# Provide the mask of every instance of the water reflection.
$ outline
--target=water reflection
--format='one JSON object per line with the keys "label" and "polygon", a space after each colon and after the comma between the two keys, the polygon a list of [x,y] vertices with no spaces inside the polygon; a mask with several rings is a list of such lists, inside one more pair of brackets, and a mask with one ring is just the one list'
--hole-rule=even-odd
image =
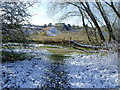
{"label": "water reflection", "polygon": [[51,64],[48,68],[49,68],[49,70],[46,74],[46,78],[45,82],[46,82],[44,86],[42,87],[47,88],[68,88],[69,87],[68,82],[66,69],[64,63],[65,65],[65,60],[63,59],[68,58],[70,57],[67,56],[55,55],[52,55],[48,56],[52,63]]}

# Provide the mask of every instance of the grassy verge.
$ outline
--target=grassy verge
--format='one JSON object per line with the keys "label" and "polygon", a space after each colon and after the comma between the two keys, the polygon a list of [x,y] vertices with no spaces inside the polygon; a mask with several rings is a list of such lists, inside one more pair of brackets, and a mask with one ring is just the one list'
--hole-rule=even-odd
{"label": "grassy verge", "polygon": [[55,48],[60,49],[64,49],[64,48],[52,46],[38,46],[41,48]]}
{"label": "grassy verge", "polygon": [[47,50],[50,52],[56,55],[64,55],[72,53],[73,52],[64,51],[66,50]]}
{"label": "grassy verge", "polygon": [[[46,49],[50,52],[56,55],[64,55],[69,54],[75,52],[81,54],[90,54],[92,53],[81,51],[82,50],[91,51],[93,51],[93,49],[87,48],[77,47],[78,49],[75,48],[68,45],[60,45],[58,46],[63,46],[63,48],[59,47],[51,46],[40,46],[40,48],[42,48]],[[80,49],[81,49],[81,50],[77,50]],[[65,50],[65,48],[66,48],[66,49]]]}
{"label": "grassy verge", "polygon": [[53,61],[57,63],[57,62],[60,63],[64,63],[64,59],[66,59],[70,57],[71,56],[66,56],[60,55],[56,54],[58,55],[54,54],[53,55],[49,55],[48,58],[49,58]]}

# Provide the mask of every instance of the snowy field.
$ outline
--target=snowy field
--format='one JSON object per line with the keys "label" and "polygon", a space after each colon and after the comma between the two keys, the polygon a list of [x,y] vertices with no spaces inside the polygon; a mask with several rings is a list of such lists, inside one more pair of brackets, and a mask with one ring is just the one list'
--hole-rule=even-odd
{"label": "snowy field", "polygon": [[[2,79],[0,82],[1,87],[4,88],[39,88],[43,87],[47,88],[47,87],[66,88],[110,88],[114,88],[118,87],[118,69],[117,64],[118,66],[118,61],[117,54],[115,53],[110,53],[106,55],[100,56],[99,54],[91,55],[81,54],[73,53],[69,55],[72,56],[63,60],[59,60],[59,62],[57,62],[47,57],[52,54],[45,50],[37,50],[23,49],[25,50],[20,50],[26,53],[32,54],[36,57],[29,59],[28,59],[21,61],[17,61],[12,63],[8,63],[8,62],[2,64],[2,69],[1,71],[2,75]],[[20,51],[16,49],[15,51],[17,52]]]}

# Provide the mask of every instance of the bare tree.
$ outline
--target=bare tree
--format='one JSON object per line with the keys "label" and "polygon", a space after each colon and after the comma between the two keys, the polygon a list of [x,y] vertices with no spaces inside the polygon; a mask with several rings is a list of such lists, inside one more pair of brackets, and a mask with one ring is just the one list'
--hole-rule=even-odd
{"label": "bare tree", "polygon": [[102,39],[104,43],[105,39],[103,35],[99,25],[94,15],[91,10],[88,2],[85,2],[85,5],[82,1],[81,3],[82,5],[89,16],[93,22],[96,27],[98,31],[99,37],[100,35],[101,41]]}
{"label": "bare tree", "polygon": [[[104,0],[103,0],[105,3],[111,7],[119,18],[120,18],[120,14],[118,10],[116,8],[113,1],[111,0],[111,2],[109,3]],[[119,4],[120,2],[116,2]]]}
{"label": "bare tree", "polygon": [[[107,41],[106,35],[105,37],[103,33],[105,31],[102,29],[105,29],[108,33],[109,37],[109,41],[114,40],[116,40],[116,38],[114,34],[113,28],[113,24],[112,26],[114,20],[113,19],[110,15],[109,17],[108,14],[106,11],[112,8],[110,8],[111,6],[114,10],[112,11],[115,11],[110,13],[115,14],[119,17],[119,16],[118,12],[119,13],[116,8],[113,2],[107,3],[109,2],[104,2],[109,5],[107,10],[103,7],[103,3],[99,2],[94,3],[94,6],[91,2],[87,2],[79,0],[76,2],[71,2],[68,0],[64,1],[66,2],[56,2],[58,3],[53,6],[55,6],[54,8],[54,12],[57,8],[57,13],[62,10],[65,12],[66,12],[66,14],[64,13],[64,16],[63,14],[62,19],[69,18],[69,17],[73,17],[77,16],[82,17],[82,18],[82,22],[86,25],[83,25],[85,29],[86,30],[87,30],[86,23],[86,20],[89,20],[88,21],[88,22],[91,26],[94,31],[93,33],[92,29],[90,32],[92,32],[92,35],[94,33],[96,42],[98,42],[98,40],[99,40],[100,44],[101,42],[99,39],[96,38],[99,36],[99,37],[103,42]],[[99,13],[97,14],[99,14],[100,18],[99,17],[95,15],[94,8],[92,8],[91,5],[94,7],[96,7],[97,12],[101,12]],[[74,7],[74,9],[68,10],[66,8],[69,8],[70,6]],[[95,41],[91,39],[93,38],[89,35],[89,41],[93,41],[93,42]],[[106,27],[104,28],[102,27],[103,24]],[[84,11],[84,15],[82,16],[82,15]],[[96,32],[98,35],[98,36],[97,37]],[[83,21],[83,17],[85,20],[86,19],[85,21],[84,19]],[[65,11],[64,9],[66,9]],[[82,10],[82,14],[81,12]]]}
{"label": "bare tree", "polygon": [[111,39],[116,40],[115,36],[114,36],[112,27],[106,13],[101,3],[102,2],[96,2],[97,6],[98,6],[98,10],[99,10],[107,26],[108,31],[109,35],[109,41],[111,41]]}

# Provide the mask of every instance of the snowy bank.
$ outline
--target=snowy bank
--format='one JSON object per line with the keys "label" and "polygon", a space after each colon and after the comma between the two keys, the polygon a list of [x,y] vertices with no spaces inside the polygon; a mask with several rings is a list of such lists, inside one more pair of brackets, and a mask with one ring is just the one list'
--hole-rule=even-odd
{"label": "snowy bank", "polygon": [[[101,56],[97,54],[93,55],[79,54],[73,53],[70,58],[64,60],[60,60],[56,63],[46,56],[51,54],[48,51],[44,50],[34,50],[26,49],[24,50],[20,51],[26,53],[27,53],[35,55],[35,57],[30,59],[27,59],[23,61],[18,61],[11,63],[7,62],[2,64],[2,71],[1,69],[2,75],[2,79],[0,82],[0,86],[1,84],[2,88],[32,88],[51,87],[58,87],[63,88],[67,87],[74,88],[116,88],[118,85],[118,71],[117,64],[118,66],[117,59],[117,53]],[[20,50],[13,50],[17,52]]]}

